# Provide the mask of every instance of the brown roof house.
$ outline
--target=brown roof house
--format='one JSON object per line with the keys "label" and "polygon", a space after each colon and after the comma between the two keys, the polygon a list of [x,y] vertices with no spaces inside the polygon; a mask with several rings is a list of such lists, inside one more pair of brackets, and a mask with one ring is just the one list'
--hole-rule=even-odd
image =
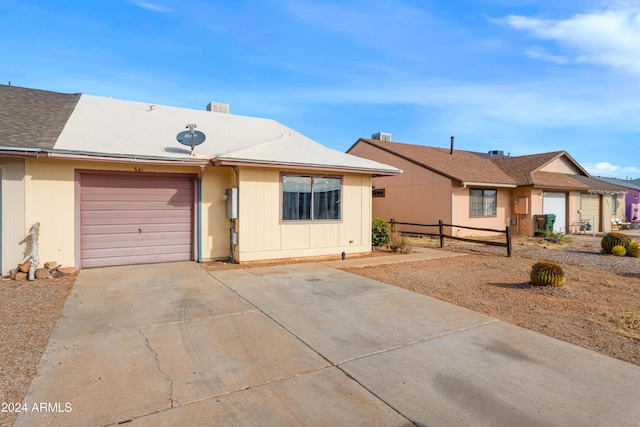
{"label": "brown roof house", "polygon": [[0,263],[4,274],[24,257],[24,239],[33,224],[40,222],[39,259],[77,268],[169,261],[231,258],[240,261],[366,252],[371,250],[371,181],[373,176],[402,173],[399,169],[378,162],[332,150],[273,120],[228,114],[228,106],[212,103],[205,111],[77,94],[68,94],[0,85],[0,212],[1,228]]}
{"label": "brown roof house", "polygon": [[[486,154],[454,149],[453,138],[449,149],[392,142],[390,134],[378,132],[371,139],[361,138],[349,149],[348,153],[395,166],[403,170],[403,175],[373,178],[373,215],[389,221],[392,217],[397,222],[424,224],[436,224],[441,219],[445,223],[463,226],[504,230],[508,223],[516,235],[533,235],[545,224],[542,215],[556,215],[552,230],[563,233],[574,233],[594,230],[603,231],[610,229],[610,217],[623,207],[615,195],[624,193],[624,189],[592,178],[567,152],[562,151],[514,157],[506,156],[500,151],[491,151]],[[490,232],[455,228],[451,231],[458,236],[482,235]],[[433,229],[410,226],[397,226],[399,230],[433,233]]]}

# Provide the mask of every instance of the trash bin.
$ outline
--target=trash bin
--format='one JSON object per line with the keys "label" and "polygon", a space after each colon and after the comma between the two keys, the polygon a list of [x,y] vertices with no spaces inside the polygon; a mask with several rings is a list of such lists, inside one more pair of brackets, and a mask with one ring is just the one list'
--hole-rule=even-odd
{"label": "trash bin", "polygon": [[545,215],[535,215],[534,218],[536,227],[535,236],[546,236],[547,231],[549,232],[553,232],[553,227],[555,222],[556,216],[555,214],[547,214]]}
{"label": "trash bin", "polygon": [[544,236],[545,224],[546,220],[545,215],[535,215],[534,217],[535,231],[534,235],[537,236]]}
{"label": "trash bin", "polygon": [[552,232],[553,232],[553,228],[556,217],[556,215],[554,214],[548,214],[546,215],[545,216],[545,225],[544,230],[548,230]]}

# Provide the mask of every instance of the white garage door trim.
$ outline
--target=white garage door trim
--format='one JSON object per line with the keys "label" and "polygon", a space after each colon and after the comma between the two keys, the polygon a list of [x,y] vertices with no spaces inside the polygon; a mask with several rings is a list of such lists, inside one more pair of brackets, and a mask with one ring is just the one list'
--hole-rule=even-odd
{"label": "white garage door trim", "polygon": [[555,232],[559,232],[566,233],[566,193],[549,192],[545,192],[543,198],[543,214],[552,214],[556,215],[553,230]]}
{"label": "white garage door trim", "polygon": [[76,175],[76,256],[80,268],[190,260],[194,259],[195,210],[195,175],[185,174],[138,173],[95,171],[78,171]]}

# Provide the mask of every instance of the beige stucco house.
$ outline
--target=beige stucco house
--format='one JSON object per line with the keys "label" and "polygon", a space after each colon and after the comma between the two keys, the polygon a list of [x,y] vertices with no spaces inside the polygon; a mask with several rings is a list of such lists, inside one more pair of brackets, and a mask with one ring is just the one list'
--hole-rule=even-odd
{"label": "beige stucco house", "polygon": [[[3,273],[16,266],[25,253],[23,240],[34,222],[40,222],[39,249],[40,259],[78,268],[182,260],[234,259],[239,262],[255,260],[368,252],[371,248],[371,177],[400,174],[399,168],[332,150],[275,121],[220,112],[180,108],[78,94],[66,94],[0,85],[0,203],[2,227],[0,258]],[[206,139],[191,149],[189,136],[180,143],[176,135],[194,123]]]}
{"label": "beige stucco house", "polygon": [[[625,192],[623,188],[593,178],[565,151],[512,157],[496,150],[485,154],[454,149],[453,138],[449,149],[392,142],[389,134],[380,133],[369,139],[361,138],[349,149],[348,153],[394,166],[403,170],[403,175],[373,178],[373,215],[389,221],[392,217],[397,222],[424,224],[436,224],[441,219],[444,223],[470,227],[504,230],[507,224],[511,225],[513,234],[532,235],[538,230],[536,215],[555,214],[554,232],[573,233],[593,230],[608,231],[611,227],[610,217],[623,213],[624,207],[618,195]],[[491,232],[454,228],[452,232],[458,236],[483,235]],[[399,225],[398,230],[433,233],[433,229]]]}

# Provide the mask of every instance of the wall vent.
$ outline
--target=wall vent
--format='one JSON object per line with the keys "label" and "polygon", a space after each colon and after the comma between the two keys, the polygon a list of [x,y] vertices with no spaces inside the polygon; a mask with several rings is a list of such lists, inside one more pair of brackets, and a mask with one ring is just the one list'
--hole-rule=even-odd
{"label": "wall vent", "polygon": [[372,135],[372,139],[382,141],[390,142],[391,140],[392,135],[389,133],[383,132],[379,132]]}
{"label": "wall vent", "polygon": [[207,111],[220,113],[229,114],[229,104],[220,103],[216,102],[210,102],[207,106]]}

